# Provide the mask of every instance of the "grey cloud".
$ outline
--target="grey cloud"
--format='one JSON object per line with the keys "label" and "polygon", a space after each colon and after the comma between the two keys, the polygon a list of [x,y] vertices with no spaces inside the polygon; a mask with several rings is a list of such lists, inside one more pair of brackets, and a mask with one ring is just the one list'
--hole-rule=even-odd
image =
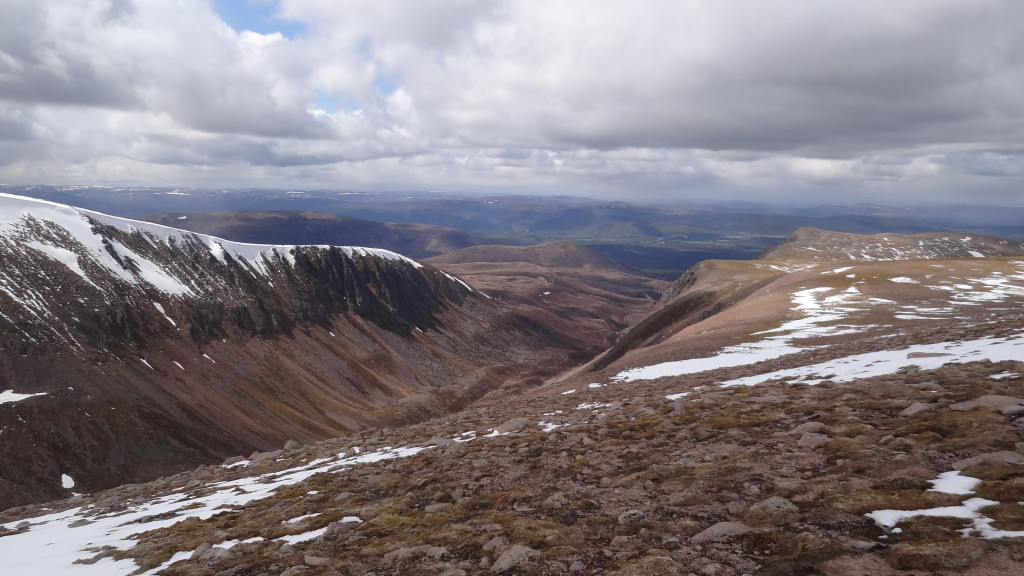
{"label": "grey cloud", "polygon": [[17,141],[26,141],[33,138],[33,128],[31,118],[21,109],[0,105],[0,140]]}
{"label": "grey cloud", "polygon": [[[291,39],[230,30],[203,0],[8,0],[0,27],[0,141],[26,143],[4,148],[3,180],[59,173],[62,177],[171,178],[289,183],[292,178],[318,187],[351,181],[370,187],[518,188],[583,193],[756,195],[849,194],[885,198],[895,193],[950,198],[967,187],[1004,199],[1019,187],[1024,131],[1024,44],[1024,4],[1007,0],[918,0],[841,3],[806,0],[703,2],[602,0],[440,0],[428,3],[391,0],[279,0],[280,16],[301,22],[309,34]],[[315,110],[318,100],[345,104],[343,109]]]}

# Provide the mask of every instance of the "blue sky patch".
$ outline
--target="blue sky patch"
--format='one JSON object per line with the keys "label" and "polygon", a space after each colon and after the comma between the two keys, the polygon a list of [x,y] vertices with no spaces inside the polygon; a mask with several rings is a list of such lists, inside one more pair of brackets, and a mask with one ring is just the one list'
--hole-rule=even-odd
{"label": "blue sky patch", "polygon": [[281,19],[277,17],[277,2],[270,0],[213,0],[213,7],[222,20],[237,31],[249,30],[263,34],[271,34],[275,32],[279,32],[289,39],[305,34],[307,28],[301,23]]}

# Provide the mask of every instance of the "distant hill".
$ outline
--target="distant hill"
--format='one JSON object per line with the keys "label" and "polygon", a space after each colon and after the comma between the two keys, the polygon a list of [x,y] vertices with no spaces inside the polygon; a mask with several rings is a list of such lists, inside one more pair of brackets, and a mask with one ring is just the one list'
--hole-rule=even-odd
{"label": "distant hill", "polygon": [[524,246],[479,245],[466,248],[435,257],[429,260],[436,265],[449,264],[460,264],[478,262],[523,262],[548,267],[603,269],[619,272],[625,272],[626,268],[616,261],[597,251],[568,240],[561,240],[533,246]]}
{"label": "distant hill", "polygon": [[460,230],[424,224],[406,223],[399,224],[376,222],[333,213],[312,211],[233,211],[229,212],[168,213],[145,216],[142,220],[239,242],[267,244],[308,245],[350,245],[386,249],[414,258],[424,258],[479,244],[481,241]]}
{"label": "distant hill", "polygon": [[997,237],[936,232],[907,235],[890,233],[870,235],[852,234],[806,227],[798,230],[783,243],[766,251],[758,258],[764,260],[809,261],[829,262],[907,260],[945,258],[970,258],[1024,255],[1024,243]]}

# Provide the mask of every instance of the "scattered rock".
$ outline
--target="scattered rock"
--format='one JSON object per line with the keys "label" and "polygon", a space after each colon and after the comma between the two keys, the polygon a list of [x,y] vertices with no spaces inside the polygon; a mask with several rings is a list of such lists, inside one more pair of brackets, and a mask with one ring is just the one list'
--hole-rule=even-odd
{"label": "scattered rock", "polygon": [[670,478],[679,475],[682,467],[677,465],[653,464],[651,467],[652,472],[661,478]]}
{"label": "scattered rock", "polygon": [[1024,456],[1019,453],[1010,451],[999,451],[960,460],[953,463],[954,470],[963,470],[982,463],[997,465],[1020,465],[1024,464]]}
{"label": "scattered rock", "polygon": [[449,553],[448,548],[425,545],[420,545],[420,546],[401,548],[385,554],[383,558],[386,563],[392,564],[398,561],[410,559],[422,558],[441,559]]}
{"label": "scattered rock", "polygon": [[234,456],[225,460],[222,464],[224,466],[229,466],[241,462],[245,460],[242,456]]}
{"label": "scattered rock", "polygon": [[513,418],[503,423],[495,428],[496,431],[503,434],[519,430],[524,427],[537,424],[534,420],[523,418]]}
{"label": "scattered rock", "polygon": [[424,511],[431,514],[436,513],[442,512],[452,507],[452,503],[436,503],[428,505],[424,508]]}
{"label": "scattered rock", "polygon": [[774,496],[769,498],[751,506],[751,510],[768,510],[784,512],[799,512],[799,508],[791,501],[785,498],[778,496]]}
{"label": "scattered rock", "polygon": [[308,570],[308,566],[302,565],[294,566],[289,568],[282,572],[280,576],[296,576],[300,574],[304,573]]}
{"label": "scattered rock", "polygon": [[736,535],[744,534],[754,530],[751,527],[741,523],[731,522],[720,522],[691,537],[691,542],[698,544],[706,542],[716,542],[724,540]]}
{"label": "scattered rock", "polygon": [[281,453],[278,451],[271,451],[267,452],[255,452],[247,459],[254,464],[266,460],[276,458]]}
{"label": "scattered rock", "polygon": [[521,545],[515,545],[500,556],[490,568],[491,573],[497,574],[523,564],[535,557],[540,555],[540,552],[529,547]]}
{"label": "scattered rock", "polygon": [[628,548],[631,540],[629,536],[623,535],[619,535],[614,537],[611,541],[609,545],[612,549],[624,549]]}
{"label": "scattered rock", "polygon": [[213,546],[208,544],[200,545],[189,558],[196,559],[211,562],[217,562],[229,559],[234,557],[234,553],[227,549],[217,546]]}
{"label": "scattered rock", "polygon": [[320,538],[326,540],[332,540],[348,534],[356,530],[360,526],[360,522],[351,522],[337,521],[329,524]]}
{"label": "scattered rock", "polygon": [[795,435],[801,435],[807,433],[819,433],[827,428],[827,427],[824,423],[815,421],[809,421],[801,424],[792,429],[788,434]]}
{"label": "scattered rock", "polygon": [[988,408],[1006,415],[1015,415],[1024,413],[1024,399],[1009,396],[999,395],[986,395],[973,400],[956,404],[950,405],[949,408],[956,411],[967,411],[975,408],[982,407]]}
{"label": "scattered rock", "polygon": [[580,572],[586,569],[586,564],[578,560],[576,560],[570,565],[569,570],[571,572]]}
{"label": "scattered rock", "polygon": [[283,446],[284,450],[294,450],[300,448],[302,445],[295,441],[290,439]]}
{"label": "scattered rock", "polygon": [[509,542],[507,539],[501,536],[496,536],[482,546],[482,551],[489,552],[493,550],[507,546]]}
{"label": "scattered rock", "polygon": [[619,515],[617,519],[619,524],[623,525],[634,524],[640,522],[646,518],[645,512],[637,509],[633,509],[624,512]]}
{"label": "scattered rock", "polygon": [[331,562],[330,558],[312,555],[308,553],[304,555],[303,560],[306,565],[313,566],[323,566],[327,565]]}
{"label": "scattered rock", "polygon": [[813,450],[822,446],[829,442],[832,439],[825,435],[816,433],[804,433],[798,441],[797,445],[802,448],[809,450]]}
{"label": "scattered rock", "polygon": [[564,493],[560,492],[556,492],[550,496],[543,502],[544,506],[556,508],[560,508],[568,504],[568,500]]}
{"label": "scattered rock", "polygon": [[900,416],[910,417],[933,409],[934,405],[920,402],[915,402],[900,412]]}

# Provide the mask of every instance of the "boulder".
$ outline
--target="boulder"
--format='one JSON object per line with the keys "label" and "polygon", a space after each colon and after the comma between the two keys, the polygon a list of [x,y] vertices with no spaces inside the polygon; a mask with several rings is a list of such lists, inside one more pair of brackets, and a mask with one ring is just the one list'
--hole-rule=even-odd
{"label": "boulder", "polygon": [[720,522],[691,537],[691,542],[698,544],[709,542],[717,542],[728,539],[733,536],[744,534],[753,531],[751,527],[741,523],[731,522]]}
{"label": "boulder", "polygon": [[491,573],[498,574],[519,566],[540,555],[540,552],[529,547],[521,545],[515,545],[500,556],[490,568]]}
{"label": "boulder", "polygon": [[980,407],[988,408],[1006,415],[1015,415],[1024,413],[1024,399],[1009,396],[999,395],[986,395],[973,400],[956,404],[950,405],[949,408],[956,411],[966,411]]}

